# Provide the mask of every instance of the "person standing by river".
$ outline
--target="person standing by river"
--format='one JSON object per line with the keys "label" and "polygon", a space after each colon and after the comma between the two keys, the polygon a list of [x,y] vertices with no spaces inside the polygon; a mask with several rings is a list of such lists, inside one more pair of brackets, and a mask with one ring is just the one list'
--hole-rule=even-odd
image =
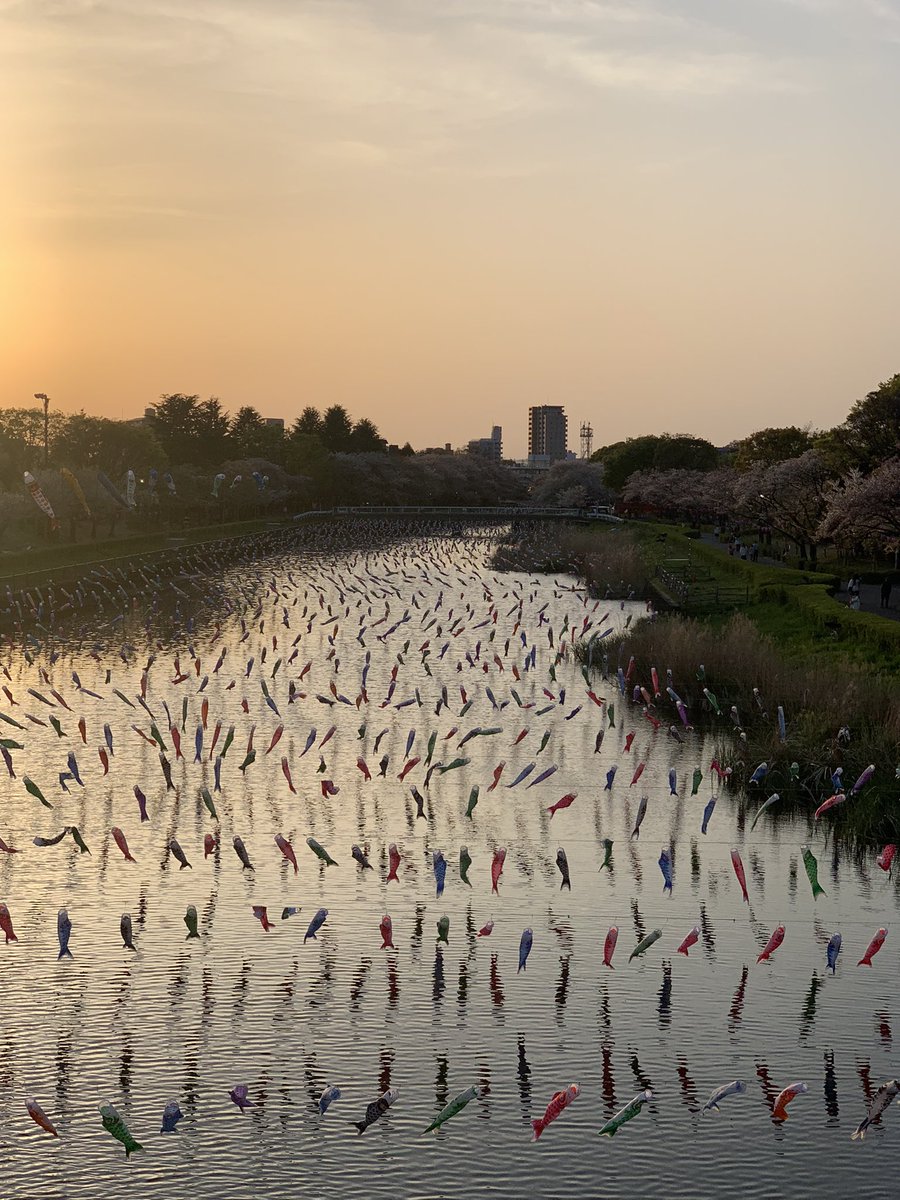
{"label": "person standing by river", "polygon": [[890,600],[892,589],[892,581],[890,576],[886,575],[881,583],[880,596],[880,607],[885,609],[890,607]]}

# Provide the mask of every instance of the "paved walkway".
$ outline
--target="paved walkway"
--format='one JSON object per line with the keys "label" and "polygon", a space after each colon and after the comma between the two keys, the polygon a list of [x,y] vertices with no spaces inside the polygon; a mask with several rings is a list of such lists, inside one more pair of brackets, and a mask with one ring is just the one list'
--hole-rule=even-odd
{"label": "paved walkway", "polygon": [[[900,622],[900,608],[898,604],[900,600],[900,587],[896,583],[893,588],[889,608],[881,608],[880,585],[862,583],[860,587],[860,610]],[[835,597],[837,602],[846,604],[849,598],[843,580],[842,585]]]}
{"label": "paved walkway", "polygon": [[[862,583],[860,587],[860,610],[900,622],[900,584],[894,584],[889,608],[881,608],[880,585]],[[706,544],[719,549],[727,555],[727,543],[721,542],[711,533],[703,533],[699,540]],[[846,589],[846,579],[842,577],[841,586],[835,597],[835,603],[846,605],[849,599]],[[762,565],[783,567],[785,564],[780,560],[760,553],[758,563]]]}

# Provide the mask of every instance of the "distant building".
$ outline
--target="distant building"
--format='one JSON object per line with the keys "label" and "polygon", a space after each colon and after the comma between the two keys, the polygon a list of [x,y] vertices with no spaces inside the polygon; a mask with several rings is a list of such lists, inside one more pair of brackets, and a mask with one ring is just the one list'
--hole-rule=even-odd
{"label": "distant building", "polygon": [[145,425],[148,421],[152,421],[155,414],[155,406],[150,406],[145,408],[143,416],[134,418],[126,419],[124,423],[139,427]]}
{"label": "distant building", "polygon": [[567,420],[563,406],[542,405],[529,408],[528,437],[528,461],[536,466],[548,465],[567,457]]}
{"label": "distant building", "polygon": [[513,472],[515,476],[529,485],[544,477],[549,469],[549,463],[530,459],[524,460],[506,460],[504,466]]}
{"label": "distant building", "polygon": [[262,418],[266,427],[278,429],[283,432],[284,431],[285,423],[283,418],[271,417]]}
{"label": "distant building", "polygon": [[475,439],[468,442],[466,449],[469,454],[485,458],[491,461],[498,462],[502,461],[502,426],[492,426],[491,437]]}

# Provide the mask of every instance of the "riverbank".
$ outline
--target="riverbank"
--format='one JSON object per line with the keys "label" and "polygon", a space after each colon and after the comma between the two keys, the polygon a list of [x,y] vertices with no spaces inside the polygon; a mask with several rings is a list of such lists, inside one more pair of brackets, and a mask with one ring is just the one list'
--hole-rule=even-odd
{"label": "riverbank", "polygon": [[729,556],[726,550],[687,535],[684,527],[636,521],[628,528],[640,546],[651,578],[651,587],[661,602],[713,626],[721,626],[735,610],[742,612],[760,633],[772,639],[785,656],[798,661],[864,666],[900,679],[900,623],[871,612],[853,611],[834,597],[841,583],[838,575],[764,563],[754,563]]}
{"label": "riverbank", "polygon": [[[686,726],[707,732],[715,738],[717,760],[727,771],[728,784],[758,804],[776,792],[781,799],[775,819],[786,809],[806,814],[813,831],[815,810],[827,797],[844,792],[853,803],[841,803],[827,823],[847,844],[882,844],[900,839],[897,769],[900,756],[900,694],[895,677],[875,674],[856,665],[793,661],[781,653],[774,640],[761,634],[746,614],[734,614],[720,624],[672,612],[653,621],[640,621],[590,651],[588,642],[580,642],[575,655],[608,685],[623,686],[617,670],[630,671],[620,703],[633,700],[632,680],[646,680],[655,668],[660,680],[657,695],[647,688],[635,702],[652,721],[659,721],[676,741],[688,736]],[[857,780],[862,780],[858,796],[849,794]]]}
{"label": "riverbank", "polygon": [[[729,767],[729,779],[744,792],[754,772],[761,768],[760,801],[777,792],[785,806],[808,815],[812,831],[814,810],[822,801],[862,780],[859,793],[828,824],[848,843],[870,844],[900,840],[900,625],[838,605],[819,575],[740,561],[693,540],[672,526],[629,526],[628,534],[641,549],[653,589],[664,606],[654,620],[641,620],[599,644],[582,638],[575,651],[587,670],[617,685],[623,699],[643,708],[648,720],[666,726],[676,741],[694,724],[715,736],[719,761]],[[705,595],[718,588],[738,590],[742,600],[690,610],[690,589],[696,582]],[[648,678],[655,669],[661,685],[634,696],[634,681]],[[594,556],[602,558],[605,541],[600,531],[594,533]],[[676,577],[688,585],[684,598],[671,593]]]}
{"label": "riverbank", "polygon": [[196,526],[177,531],[169,530],[155,534],[145,534],[79,543],[45,545],[26,550],[0,554],[0,584],[13,590],[52,581],[63,581],[72,573],[83,573],[85,569],[115,566],[137,557],[208,543],[255,535],[291,523],[262,518],[249,520]]}
{"label": "riverbank", "polygon": [[[849,606],[849,595],[846,584],[848,579],[854,576],[859,580],[858,594],[860,602],[859,611],[870,613],[883,619],[900,621],[900,605],[893,603],[883,604],[880,587],[886,578],[891,583],[891,592],[900,592],[900,576],[894,584],[896,573],[890,570],[877,572],[870,568],[862,568],[852,564],[832,563],[830,567],[843,569],[843,575],[837,574],[826,564],[821,562],[815,567],[809,567],[814,572],[813,579],[819,576],[831,587],[834,580],[838,582],[833,594],[836,601]],[[729,554],[728,543],[712,531],[706,532],[701,529],[696,542],[715,550],[721,554]],[[791,561],[776,558],[765,554],[763,546],[758,553],[758,560],[749,565],[754,566],[773,566],[781,569],[797,565]]]}

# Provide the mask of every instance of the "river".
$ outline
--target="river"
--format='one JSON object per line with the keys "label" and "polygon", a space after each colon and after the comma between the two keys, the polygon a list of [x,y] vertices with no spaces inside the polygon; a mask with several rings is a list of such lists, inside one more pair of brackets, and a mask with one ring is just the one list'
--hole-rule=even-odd
{"label": "river", "polygon": [[[568,649],[573,628],[595,635],[642,617],[644,605],[590,599],[574,579],[492,571],[489,537],[412,537],[406,542],[318,547],[312,534],[296,550],[219,580],[190,623],[144,625],[139,611],[73,640],[5,649],[2,710],[26,728],[0,727],[25,749],[11,751],[16,779],[0,766],[0,837],[19,854],[0,854],[0,891],[19,941],[0,945],[0,1162],[4,1197],[50,1200],[90,1197],[409,1197],[602,1195],[611,1198],[884,1194],[899,1118],[890,1110],[861,1143],[849,1140],[874,1089],[897,1073],[892,1044],[898,954],[890,936],[871,969],[856,965],[877,926],[891,927],[898,903],[895,881],[871,862],[845,856],[803,818],[764,818],[751,834],[747,815],[763,800],[722,790],[704,836],[702,811],[718,788],[705,735],[666,736],[675,712],[663,700],[659,731],[620,694],[614,676],[591,678],[599,709]],[[113,1103],[144,1149],[129,1158],[102,1127],[98,1106]],[[571,1082],[582,1092],[534,1144],[529,1123]],[[654,1098],[612,1138],[597,1136],[601,1125],[645,1088]],[[391,1110],[360,1137],[353,1125],[388,1086],[399,1091]],[[472,1085],[479,1095],[436,1133],[422,1133],[443,1106]],[[717,1113],[699,1113],[713,1088],[737,1078],[748,1086]],[[814,901],[799,852],[810,841],[826,894]],[[796,1080],[809,1085],[779,1122],[771,1113],[775,1095]],[[59,1130],[56,1140],[28,1119],[23,1100],[34,1096]],[[73,958],[58,960],[57,911],[67,908]],[[71,836],[44,848],[31,842],[76,824],[90,853],[81,853]],[[428,738],[438,734],[431,763],[470,760],[425,782]],[[159,1133],[164,1105],[176,1100],[185,1116],[172,1135]],[[844,940],[835,975],[825,970],[826,943],[838,929]],[[149,711],[165,744],[174,788],[165,787]],[[755,960],[779,922],[786,941],[766,964]],[[659,927],[663,937],[641,957],[627,961],[639,937]],[[498,846],[508,850],[497,894],[491,892],[491,859]],[[741,852],[750,900],[744,904],[729,853]],[[620,928],[612,970],[601,961],[609,926]],[[402,853],[398,882],[385,883],[389,843]],[[434,851],[447,857],[445,893],[436,897]],[[673,893],[663,891],[661,848],[673,855]],[[136,952],[124,950],[118,924],[131,914]],[[390,913],[396,950],[382,950],[379,924]],[[328,1083],[343,1093],[322,1116],[316,1103]],[[526,969],[517,971],[522,930],[534,930]],[[273,841],[280,833],[293,844],[297,876]],[[327,867],[305,845],[312,835],[339,864]],[[197,907],[200,938],[186,938],[186,906]],[[702,934],[686,958],[675,951],[694,924]],[[318,908],[329,910],[316,940],[303,938]],[[199,763],[193,760],[204,698],[209,704]],[[567,855],[572,890],[561,889],[557,849]],[[241,1112],[228,1093],[243,1083],[253,1106]],[[213,764],[235,726],[216,792]],[[182,870],[166,846],[175,837],[192,866]],[[254,869],[243,869],[231,842],[242,837]],[[122,829],[135,862],[126,861],[109,830]],[[638,837],[630,837],[642,795],[649,803]],[[37,783],[52,810],[24,790],[23,775]],[[149,820],[141,823],[133,786],[146,793]],[[472,858],[467,887],[458,869],[463,844]],[[63,776],[71,750],[84,786]],[[547,807],[574,792],[575,802],[550,817]],[[369,854],[370,870],[350,857],[354,842]],[[611,867],[601,871],[604,838],[613,840]],[[252,907],[265,906],[273,928],[265,932]],[[204,808],[200,787],[209,788],[219,819]],[[449,916],[447,944],[437,941],[437,920]],[[165,704],[182,738],[177,759]],[[204,858],[204,834],[219,836],[216,851]],[[114,747],[104,775],[105,723]],[[252,727],[256,757],[242,772]],[[508,787],[529,762],[536,767],[518,787]],[[498,731],[459,742],[474,728]],[[694,767],[705,777],[691,796]]]}

